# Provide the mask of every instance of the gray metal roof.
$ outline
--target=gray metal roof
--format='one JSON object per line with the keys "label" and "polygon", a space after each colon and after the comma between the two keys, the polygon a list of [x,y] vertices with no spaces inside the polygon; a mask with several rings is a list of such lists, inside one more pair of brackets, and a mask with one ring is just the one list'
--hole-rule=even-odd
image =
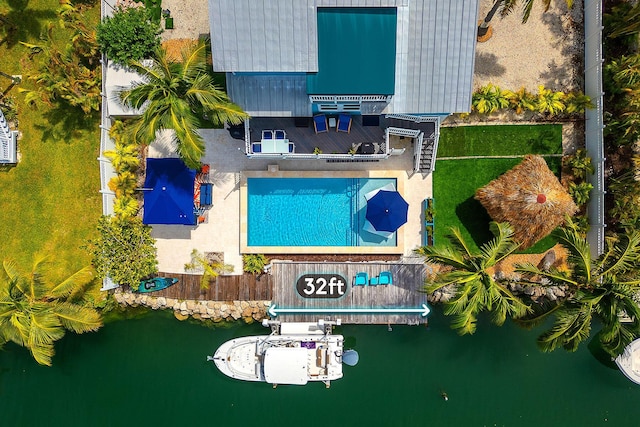
{"label": "gray metal roof", "polygon": [[317,39],[317,21],[313,0],[209,0],[209,14],[212,42],[214,71],[267,72],[305,72],[318,70]]}
{"label": "gray metal roof", "polygon": [[476,34],[479,0],[410,0],[408,8],[398,8],[398,22],[396,72],[396,92],[386,113],[449,113],[469,111],[471,103],[473,72],[475,57]]}
{"label": "gray metal roof", "polygon": [[[385,113],[448,113],[470,111],[479,0],[271,0],[267,1],[245,0],[209,0],[214,70],[218,71],[239,72],[314,72],[318,70],[317,31],[317,7],[397,7],[395,92],[390,105],[386,108]],[[277,78],[283,87],[268,89],[280,93],[280,101],[269,100],[267,88],[254,92],[248,87],[243,90],[235,86],[229,89],[230,98],[246,109],[254,112],[263,111],[265,115],[282,115],[283,106],[292,106],[290,111],[300,111],[297,102],[302,100],[298,75],[282,75]],[[266,83],[262,77],[244,75],[241,80],[252,87],[261,87]],[[286,94],[286,78],[290,79],[289,89],[292,93]],[[232,79],[234,85],[240,83],[241,79]],[[269,108],[275,108],[271,114]]]}
{"label": "gray metal roof", "polygon": [[306,89],[306,74],[282,74],[248,75],[227,73],[227,91],[231,99],[250,115],[254,117],[302,117],[311,116],[311,108]]}

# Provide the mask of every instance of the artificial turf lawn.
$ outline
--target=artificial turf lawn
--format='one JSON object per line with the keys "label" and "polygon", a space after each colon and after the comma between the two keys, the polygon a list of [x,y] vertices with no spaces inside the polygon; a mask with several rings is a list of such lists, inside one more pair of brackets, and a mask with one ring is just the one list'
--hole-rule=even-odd
{"label": "artificial turf lawn", "polygon": [[[446,242],[445,236],[449,233],[451,227],[458,227],[468,242],[473,242],[478,247],[493,238],[488,226],[491,219],[482,205],[474,199],[475,191],[520,163],[522,158],[488,158],[437,160],[436,169],[433,173],[433,194],[436,201],[435,231],[434,235],[436,244]],[[476,148],[483,145],[476,135],[484,135],[482,128],[492,128],[490,134],[500,141],[506,141],[518,135],[526,141],[530,140],[530,133],[515,130],[516,125],[507,126],[478,126],[462,128],[441,128],[441,136],[449,147],[456,145],[460,156],[479,155],[523,155],[528,154],[527,145],[521,140],[512,140],[512,144],[503,144],[504,151],[495,150],[490,154],[483,153]],[[523,131],[530,130],[534,136],[553,130],[556,140],[550,140],[544,144],[549,147],[547,154],[561,154],[561,125],[540,125],[541,129],[535,129],[537,125],[525,125]],[[555,245],[555,240],[547,237],[525,251],[529,253],[539,253]],[[559,177],[562,160],[558,157],[544,157],[550,168]],[[438,157],[444,156],[438,146]],[[487,140],[484,145],[492,145],[491,140]],[[505,136],[498,135],[500,130],[504,131]],[[516,151],[512,147],[520,147],[521,151]],[[467,138],[471,133],[475,138]]]}
{"label": "artificial turf lawn", "polygon": [[[34,109],[24,104],[24,98],[15,87],[9,94],[17,100],[20,137],[18,144],[21,157],[16,167],[0,167],[0,187],[2,191],[0,201],[2,216],[0,223],[0,260],[10,258],[15,260],[22,271],[30,271],[35,254],[46,254],[53,262],[49,278],[54,279],[65,278],[91,262],[90,255],[80,247],[89,239],[96,236],[96,224],[101,212],[100,184],[98,162],[100,137],[98,113],[86,115],[79,110],[68,108],[51,109],[41,105]],[[21,74],[23,79],[19,87],[30,89],[35,87],[28,77],[33,72],[38,56],[32,62],[26,58],[28,49],[16,42],[43,43],[37,38],[50,22],[56,24],[52,33],[56,43],[67,43],[70,35],[58,27],[56,11],[61,5],[55,0],[12,3],[0,2],[0,10],[10,21],[18,24],[17,32],[0,45],[0,70],[9,74]],[[82,16],[93,28],[99,20],[100,8],[98,4]],[[4,89],[9,81],[2,79],[0,89]],[[0,31],[0,38],[6,36]]]}
{"label": "artificial turf lawn", "polygon": [[562,154],[562,125],[547,124],[549,125],[496,125],[447,127],[441,129],[437,154],[439,158],[446,157],[479,156],[499,156],[533,154]]}

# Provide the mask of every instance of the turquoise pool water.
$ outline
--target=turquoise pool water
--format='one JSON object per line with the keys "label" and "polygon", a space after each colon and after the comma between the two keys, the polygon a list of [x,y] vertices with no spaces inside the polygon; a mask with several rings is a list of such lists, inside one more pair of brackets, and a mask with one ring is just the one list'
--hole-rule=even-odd
{"label": "turquoise pool water", "polygon": [[365,194],[371,191],[391,183],[395,185],[396,179],[376,178],[247,178],[247,230],[249,246],[396,246],[396,235],[386,239],[363,230],[366,208]]}

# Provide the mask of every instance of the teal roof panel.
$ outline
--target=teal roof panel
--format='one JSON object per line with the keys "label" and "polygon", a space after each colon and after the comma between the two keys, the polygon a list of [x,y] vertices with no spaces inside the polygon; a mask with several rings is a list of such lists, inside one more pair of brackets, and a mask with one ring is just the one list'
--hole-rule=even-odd
{"label": "teal roof panel", "polygon": [[308,74],[307,89],[309,94],[356,95],[374,94],[381,95],[393,95],[395,82],[396,42],[396,25],[397,17],[395,8],[318,8],[317,14],[318,24],[318,38],[319,72]]}

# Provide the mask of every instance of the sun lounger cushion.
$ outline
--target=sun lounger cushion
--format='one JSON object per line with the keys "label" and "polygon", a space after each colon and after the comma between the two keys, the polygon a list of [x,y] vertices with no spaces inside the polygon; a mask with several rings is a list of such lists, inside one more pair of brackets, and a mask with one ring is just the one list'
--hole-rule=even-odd
{"label": "sun lounger cushion", "polygon": [[321,115],[317,115],[313,117],[314,127],[316,133],[328,132],[328,123],[326,115],[322,114]]}
{"label": "sun lounger cushion", "polygon": [[368,281],[368,273],[364,272],[360,272],[358,273],[357,273],[354,279],[354,286],[363,286],[367,285]]}

